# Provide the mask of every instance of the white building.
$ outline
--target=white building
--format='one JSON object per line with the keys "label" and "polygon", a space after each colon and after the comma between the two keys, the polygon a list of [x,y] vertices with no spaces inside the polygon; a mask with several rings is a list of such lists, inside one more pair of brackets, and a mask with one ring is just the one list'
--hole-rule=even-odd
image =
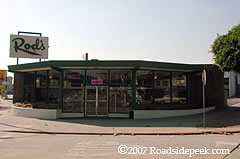
{"label": "white building", "polygon": [[3,84],[5,87],[5,93],[8,94],[13,94],[13,77],[9,76],[8,76],[6,80],[6,81],[3,82]]}
{"label": "white building", "polygon": [[224,75],[224,89],[227,90],[228,94],[228,97],[231,97],[240,96],[240,74],[237,74],[232,71],[230,72],[225,72]]}

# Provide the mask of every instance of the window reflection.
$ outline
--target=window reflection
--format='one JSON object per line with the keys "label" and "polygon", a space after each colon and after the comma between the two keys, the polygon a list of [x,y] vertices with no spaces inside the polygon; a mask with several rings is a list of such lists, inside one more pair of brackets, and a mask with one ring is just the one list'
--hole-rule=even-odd
{"label": "window reflection", "polygon": [[132,79],[132,71],[130,70],[111,70],[110,73],[111,73],[110,77],[111,79],[110,86],[109,91],[110,89],[109,96],[110,101],[109,106],[109,111],[112,113],[120,113],[124,112],[128,113],[132,102],[132,89],[131,85]]}
{"label": "window reflection", "polygon": [[94,85],[104,85],[108,83],[108,75],[107,77],[108,73],[108,70],[87,70],[87,84]]}
{"label": "window reflection", "polygon": [[34,92],[35,88],[34,83],[35,77],[35,73],[33,72],[28,72],[30,73],[25,73],[24,78],[24,101],[27,102],[34,102],[35,97],[35,93],[34,95],[35,91]]}
{"label": "window reflection", "polygon": [[64,73],[64,81],[63,100],[63,112],[66,113],[83,112],[84,108],[84,77],[85,71],[83,70],[65,70]]}
{"label": "window reflection", "polygon": [[49,81],[48,96],[48,102],[51,103],[57,103],[55,104],[59,103],[59,86],[60,74],[59,72],[54,70],[50,70],[49,73]]}
{"label": "window reflection", "polygon": [[120,85],[124,86],[129,85],[129,86],[131,85],[132,75],[132,71],[128,70],[111,70],[111,85],[113,85],[120,86]]}
{"label": "window reflection", "polygon": [[155,103],[165,104],[166,103],[171,103],[170,92],[170,72],[158,71],[156,71],[154,76],[155,88]]}
{"label": "window reflection", "polygon": [[125,113],[129,112],[129,108],[131,104],[132,100],[132,90],[133,89],[125,87],[127,88],[121,87],[123,88],[115,87],[110,87],[110,95],[109,93],[110,99],[110,112],[127,112]]}
{"label": "window reflection", "polygon": [[36,80],[36,101],[39,102],[45,102],[46,94],[47,93],[46,89],[47,75],[47,71],[39,71],[38,73],[37,71]]}
{"label": "window reflection", "polygon": [[151,71],[137,71],[136,74],[136,103],[142,105],[149,104],[153,103],[153,72]]}
{"label": "window reflection", "polygon": [[84,104],[84,90],[82,89],[64,89],[63,106],[63,111],[64,113],[68,113],[83,112]]}
{"label": "window reflection", "polygon": [[172,75],[172,102],[175,103],[180,103],[182,104],[187,102],[186,97],[187,97],[186,80],[186,74],[181,72],[173,72]]}
{"label": "window reflection", "polygon": [[65,70],[64,73],[64,86],[65,88],[78,87],[83,87],[84,79],[84,72],[85,74],[84,70]]}

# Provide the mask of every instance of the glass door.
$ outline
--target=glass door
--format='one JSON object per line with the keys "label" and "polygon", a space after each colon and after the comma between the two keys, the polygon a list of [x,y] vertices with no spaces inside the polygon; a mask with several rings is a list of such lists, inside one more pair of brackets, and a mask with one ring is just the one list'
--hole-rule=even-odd
{"label": "glass door", "polygon": [[98,117],[103,116],[107,116],[108,114],[108,90],[106,86],[89,86],[87,87],[86,88],[86,96],[85,111],[85,115],[88,116],[96,116]]}
{"label": "glass door", "polygon": [[96,116],[97,109],[96,104],[96,99],[97,95],[96,88],[94,87],[87,87],[86,92],[86,96],[85,109],[86,113],[85,111],[86,116]]}

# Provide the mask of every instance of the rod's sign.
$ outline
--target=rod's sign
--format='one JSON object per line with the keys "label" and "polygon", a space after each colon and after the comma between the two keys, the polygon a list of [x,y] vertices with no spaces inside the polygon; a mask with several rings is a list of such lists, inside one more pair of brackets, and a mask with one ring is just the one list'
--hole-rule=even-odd
{"label": "rod's sign", "polygon": [[27,58],[35,58],[48,59],[48,37],[32,36],[14,35],[10,35],[10,57]]}

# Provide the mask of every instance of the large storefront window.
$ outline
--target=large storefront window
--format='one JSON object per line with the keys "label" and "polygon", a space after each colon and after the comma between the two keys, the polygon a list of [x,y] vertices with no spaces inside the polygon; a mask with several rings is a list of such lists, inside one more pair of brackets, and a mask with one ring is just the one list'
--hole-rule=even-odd
{"label": "large storefront window", "polygon": [[155,71],[154,79],[155,89],[155,102],[156,104],[161,103],[159,104],[171,103],[170,92],[170,72],[159,71]]}
{"label": "large storefront window", "polygon": [[180,103],[182,104],[187,102],[187,96],[186,79],[186,74],[181,72],[173,72],[172,75],[172,102],[175,103]]}
{"label": "large storefront window", "polygon": [[132,72],[129,70],[111,70],[111,76],[110,74],[111,81],[109,91],[110,89],[109,96],[110,99],[109,108],[110,113],[120,113],[124,112],[127,113],[129,112],[129,108],[131,104],[132,100],[132,89],[131,85],[132,77]]}
{"label": "large storefront window", "polygon": [[44,102],[46,101],[45,97],[46,99],[47,88],[46,90],[47,80],[47,71],[40,71],[36,73],[36,101],[39,102]]}
{"label": "large storefront window", "polygon": [[48,76],[49,80],[48,95],[48,102],[51,103],[57,103],[55,104],[59,103],[59,86],[60,74],[59,72],[54,70],[50,70],[49,73],[49,78]]}
{"label": "large storefront window", "polygon": [[64,73],[64,83],[63,102],[63,112],[66,113],[70,113],[83,112],[84,108],[84,77],[85,71],[83,70],[65,70]]}
{"label": "large storefront window", "polygon": [[139,104],[145,105],[146,104],[152,104],[153,102],[153,72],[151,71],[141,71],[141,70],[136,72],[136,103]]}
{"label": "large storefront window", "polygon": [[97,86],[98,84],[98,86],[103,85],[107,85],[108,83],[108,70],[87,70],[87,84],[89,85],[93,85]]}

